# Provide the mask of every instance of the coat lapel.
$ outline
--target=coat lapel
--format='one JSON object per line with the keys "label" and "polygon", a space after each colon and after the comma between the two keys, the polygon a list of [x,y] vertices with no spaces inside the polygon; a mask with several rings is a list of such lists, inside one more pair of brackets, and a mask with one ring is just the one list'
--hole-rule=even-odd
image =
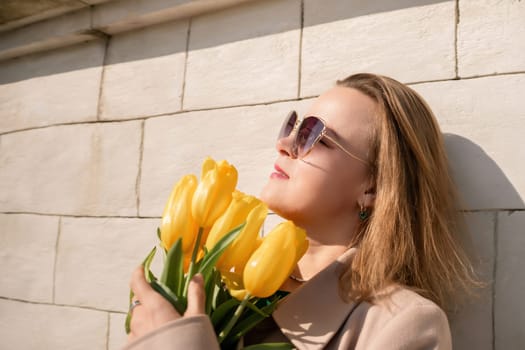
{"label": "coat lapel", "polygon": [[355,303],[345,303],[340,296],[338,286],[338,279],[343,267],[347,265],[354,256],[357,250],[352,248],[302,286],[286,297],[273,314],[273,317],[283,332],[298,349],[322,349],[333,337],[355,307]]}

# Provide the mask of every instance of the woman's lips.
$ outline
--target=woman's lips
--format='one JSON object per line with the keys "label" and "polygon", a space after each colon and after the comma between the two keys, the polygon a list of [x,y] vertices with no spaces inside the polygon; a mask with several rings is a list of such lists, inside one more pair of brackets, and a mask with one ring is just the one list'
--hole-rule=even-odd
{"label": "woman's lips", "polygon": [[270,176],[270,178],[283,179],[288,179],[289,177],[276,163],[274,166],[275,172],[272,172]]}

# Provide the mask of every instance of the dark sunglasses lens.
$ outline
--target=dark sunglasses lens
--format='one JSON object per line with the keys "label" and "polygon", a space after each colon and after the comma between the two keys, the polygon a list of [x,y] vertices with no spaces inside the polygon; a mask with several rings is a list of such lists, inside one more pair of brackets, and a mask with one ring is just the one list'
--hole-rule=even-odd
{"label": "dark sunglasses lens", "polygon": [[291,133],[294,127],[297,120],[297,114],[295,111],[291,111],[283,123],[279,133],[278,138],[279,139],[286,137]]}
{"label": "dark sunglasses lens", "polygon": [[321,120],[316,117],[307,117],[302,122],[297,134],[296,144],[297,154],[300,157],[304,156],[309,153],[315,144],[319,139],[324,129],[324,124]]}

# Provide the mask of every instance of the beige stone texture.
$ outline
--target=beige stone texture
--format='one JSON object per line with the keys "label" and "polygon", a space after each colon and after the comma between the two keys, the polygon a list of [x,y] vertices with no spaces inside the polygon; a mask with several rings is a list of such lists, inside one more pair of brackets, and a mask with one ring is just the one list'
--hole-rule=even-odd
{"label": "beige stone texture", "polygon": [[58,232],[58,217],[51,217],[31,215],[0,214],[0,266],[0,296],[39,302],[52,302],[53,293],[55,249]]}
{"label": "beige stone texture", "polygon": [[108,320],[108,316],[106,312],[70,307],[27,303],[0,299],[0,335],[3,349],[31,350],[38,349],[98,350],[106,350],[106,336]]}
{"label": "beige stone texture", "polygon": [[57,17],[35,23],[29,26],[23,26],[7,32],[0,32],[0,59],[2,60],[29,54],[40,51],[48,50],[98,38],[99,36],[91,31],[91,15],[90,10],[86,8]]}
{"label": "beige stone texture", "polygon": [[525,180],[521,166],[525,157],[525,147],[523,147],[523,130],[525,130],[525,100],[522,93],[525,88],[525,74],[508,76],[498,76],[464,80],[422,84],[413,86],[428,102],[436,115],[442,129],[446,134],[446,141],[453,172],[467,209],[488,209],[525,208]]}
{"label": "beige stone texture", "polygon": [[52,17],[56,17],[64,13],[70,12],[86,6],[85,2],[77,0],[32,0],[20,1],[12,0],[10,1],[2,1],[0,4],[0,31],[5,31],[26,25]]}
{"label": "beige stone texture", "polygon": [[297,97],[298,82],[300,22],[300,0],[285,1],[257,1],[208,15],[200,16],[192,19],[187,65],[183,109],[190,109],[249,104],[288,99]]}
{"label": "beige stone texture", "polygon": [[98,99],[104,52],[104,43],[98,40],[53,51],[28,56],[3,62],[0,66],[0,126],[0,132],[4,132],[62,123],[96,120]]}
{"label": "beige stone texture", "polygon": [[114,313],[110,313],[109,334],[108,346],[107,350],[121,350],[127,340],[127,336],[124,325],[125,325],[126,314]]}
{"label": "beige stone texture", "polygon": [[517,0],[471,0],[469,1],[459,1],[460,20],[458,30],[458,72],[461,77],[510,72],[525,71],[525,61],[524,57],[525,47],[525,2]]}
{"label": "beige stone texture", "polygon": [[492,212],[466,213],[466,220],[468,228],[468,234],[461,236],[463,246],[467,252],[480,282],[486,286],[472,290],[473,295],[463,294],[454,311],[449,313],[454,349],[463,349],[492,350],[493,329],[492,324],[494,258],[495,258],[494,245],[494,235],[496,223],[496,213]]}
{"label": "beige stone texture", "polygon": [[[129,304],[129,282],[132,271],[141,263],[158,241],[156,230],[159,220],[151,219],[90,218],[63,218],[58,246],[56,269],[55,302],[60,304],[84,306],[113,311],[127,311]],[[160,264],[162,255],[159,250],[156,261]]]}
{"label": "beige stone texture", "polygon": [[[454,349],[525,349],[525,325],[523,254],[525,250],[525,179],[523,175],[525,115],[525,59],[525,4],[523,0],[411,0],[393,1],[367,0],[112,0],[75,0],[73,6],[63,5],[74,0],[53,0],[58,10],[35,6],[23,17],[0,18],[0,275],[0,349],[120,349],[127,339],[123,327],[128,304],[130,274],[157,242],[156,227],[173,185],[183,174],[197,173],[205,156],[231,161],[239,170],[238,190],[257,195],[262,191],[278,155],[275,138],[284,118],[292,108],[305,115],[312,98],[333,85],[334,81],[356,72],[369,71],[389,75],[409,84],[429,101],[443,130],[453,173],[464,200],[469,234],[461,237],[485,286],[450,315]],[[284,219],[272,213],[266,220],[262,234],[266,234]],[[160,251],[152,269],[159,276],[162,255]],[[38,6],[50,6],[51,1],[42,0]]]}
{"label": "beige stone texture", "polygon": [[193,17],[204,13],[216,11],[228,7],[234,6],[245,2],[258,0],[179,0],[175,1],[171,0],[124,0],[120,1],[111,1],[110,3],[93,7],[93,26],[108,34],[114,34],[169,21],[173,21],[181,19]]}
{"label": "beige stone texture", "polygon": [[148,119],[145,124],[144,137],[144,145],[140,192],[140,204],[139,215],[144,216],[160,216],[173,186],[183,175],[192,173],[199,176],[202,161],[209,155],[216,160],[225,159],[237,167],[239,175],[238,190],[258,196],[272,169],[276,158],[275,141],[282,122],[290,110],[294,108],[302,111],[309,100],[302,102],[289,102],[249,107],[242,107],[184,113],[165,117]]}
{"label": "beige stone texture", "polygon": [[188,21],[181,21],[146,28],[114,36],[110,40],[106,61],[101,99],[101,119],[127,119],[180,111],[185,59],[186,39],[188,28]]}
{"label": "beige stone texture", "polygon": [[264,236],[271,232],[278,224],[285,221],[285,219],[284,219],[278,215],[272,212],[270,212],[267,217],[264,223],[261,235]]}
{"label": "beige stone texture", "polygon": [[60,126],[3,135],[1,140],[0,167],[0,211],[9,212],[25,212],[82,215],[136,215],[136,195],[135,190],[137,178],[141,137],[141,122],[131,122]]}
{"label": "beige stone texture", "polygon": [[304,24],[302,48],[301,87],[301,96],[311,96],[320,94],[323,90],[333,85],[337,79],[342,79],[348,75],[359,72],[368,72],[388,75],[404,82],[413,82],[451,78],[455,76],[454,44],[455,18],[455,1],[421,1],[411,0],[400,3],[395,1],[384,1],[330,0],[326,1],[306,0],[304,6]]}
{"label": "beige stone texture", "polygon": [[498,217],[497,257],[496,268],[495,295],[495,349],[520,349],[525,348],[525,335],[524,331],[525,319],[525,304],[523,300],[523,292],[525,288],[525,271],[523,264],[525,253],[525,212],[501,212]]}

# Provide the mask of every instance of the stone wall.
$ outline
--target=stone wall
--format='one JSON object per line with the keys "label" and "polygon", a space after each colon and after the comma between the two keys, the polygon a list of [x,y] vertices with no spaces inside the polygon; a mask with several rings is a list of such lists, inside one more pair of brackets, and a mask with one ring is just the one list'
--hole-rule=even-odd
{"label": "stone wall", "polygon": [[522,300],[525,278],[522,262],[525,255],[525,143],[525,0],[405,0],[401,1],[311,0],[230,1],[226,8],[178,8],[172,4],[193,2],[121,0],[98,4],[0,33],[0,158],[0,337],[4,349],[119,349],[125,340],[124,324],[130,272],[156,242],[155,230],[171,187],[182,174],[197,172],[204,156],[228,160],[238,166],[241,190],[257,194],[266,180],[276,155],[273,145],[281,120],[292,107],[303,112],[310,101],[338,79],[355,72],[368,71],[389,75],[413,87],[425,97],[434,110],[445,133],[453,170],[465,203],[477,269],[488,285],[476,298],[450,317],[456,349],[521,349],[525,347],[525,304]]}

